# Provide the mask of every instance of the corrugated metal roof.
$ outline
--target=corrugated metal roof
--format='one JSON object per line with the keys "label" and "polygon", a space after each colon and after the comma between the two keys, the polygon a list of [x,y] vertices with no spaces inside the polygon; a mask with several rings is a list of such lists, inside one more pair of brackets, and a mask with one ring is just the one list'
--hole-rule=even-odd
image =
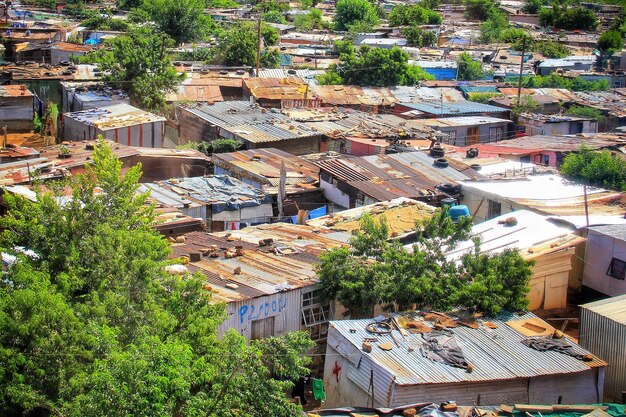
{"label": "corrugated metal roof", "polygon": [[[192,232],[186,235],[185,243],[172,243],[172,257],[176,258],[192,253],[207,252],[198,262],[190,262],[187,266],[190,271],[201,271],[207,278],[207,282],[217,301],[233,302],[308,286],[318,283],[315,268],[318,254],[330,248],[345,246],[348,236],[342,235],[341,240],[337,239],[338,233],[329,230],[283,223],[274,223],[221,233]],[[258,241],[269,238],[273,239],[273,245],[260,247]],[[234,251],[236,247],[240,248],[241,255],[232,257],[225,256],[227,251]],[[216,256],[212,258],[207,251],[212,251]],[[241,267],[241,273],[234,272],[237,267]]]}
{"label": "corrugated metal roof", "polygon": [[[481,239],[480,248],[480,253],[497,253],[509,249],[518,249],[521,255],[528,259],[544,254],[564,249],[585,240],[572,234],[574,230],[551,221],[545,216],[526,210],[518,210],[514,212],[502,215],[473,226],[471,232],[471,239],[459,243],[454,249],[447,252],[446,257],[450,260],[456,260],[475,249],[475,245],[472,239],[477,237]],[[516,224],[511,226],[501,221],[512,217],[516,219]]]}
{"label": "corrugated metal roof", "polygon": [[593,312],[622,324],[626,325],[626,295],[622,295],[620,296],[614,297],[594,302],[581,305],[580,307]]}
{"label": "corrugated metal roof", "polygon": [[145,123],[149,123],[167,120],[163,117],[150,113],[127,104],[116,104],[114,105],[75,112],[69,113],[65,113],[64,117],[73,119],[77,121],[88,125],[92,125],[102,130],[116,129],[122,127],[138,125]]}
{"label": "corrugated metal roof", "polygon": [[446,102],[441,103],[424,103],[401,103],[402,105],[421,112],[437,115],[461,114],[482,113],[508,112],[508,109],[475,102],[468,101]]}
{"label": "corrugated metal roof", "polygon": [[346,182],[355,188],[380,201],[388,200],[398,197],[418,198],[423,191],[428,189],[433,190],[436,185],[470,179],[467,175],[452,167],[441,168],[434,166],[434,159],[421,152],[403,152],[403,153],[332,159],[317,161],[316,164],[324,171],[341,180]]}
{"label": "corrugated metal roof", "polygon": [[[593,362],[584,362],[567,355],[551,351],[541,352],[531,349],[520,342],[526,337],[506,324],[510,320],[526,320],[536,318],[534,314],[528,313],[521,316],[510,314],[504,314],[494,319],[488,319],[498,327],[492,330],[481,324],[477,330],[463,326],[452,329],[454,336],[466,359],[473,367],[472,373],[422,357],[419,348],[424,342],[420,334],[410,334],[404,339],[396,329],[396,339],[400,345],[398,349],[389,335],[375,335],[380,342],[390,342],[393,347],[391,351],[384,351],[375,346],[371,353],[365,353],[361,349],[364,338],[373,336],[365,328],[373,319],[331,321],[327,343],[333,347],[345,341],[351,345],[353,354],[359,356],[351,358],[351,362],[358,364],[360,356],[366,358],[374,362],[375,368],[392,374],[395,378],[395,383],[399,385],[411,385],[465,382],[474,382],[528,378],[543,375],[556,375],[581,372],[597,366],[607,366],[604,362],[596,358]],[[588,354],[583,348],[566,339],[577,353]]]}

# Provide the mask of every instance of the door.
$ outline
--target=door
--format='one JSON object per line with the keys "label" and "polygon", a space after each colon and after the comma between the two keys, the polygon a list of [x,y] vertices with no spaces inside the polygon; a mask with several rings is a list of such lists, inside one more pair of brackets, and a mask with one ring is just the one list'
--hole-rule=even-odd
{"label": "door", "polygon": [[272,336],[274,335],[274,326],[275,316],[263,319],[257,320],[252,321],[252,329],[251,340],[256,340]]}
{"label": "door", "polygon": [[467,145],[474,145],[479,143],[479,132],[478,127],[469,127],[467,131],[466,144]]}

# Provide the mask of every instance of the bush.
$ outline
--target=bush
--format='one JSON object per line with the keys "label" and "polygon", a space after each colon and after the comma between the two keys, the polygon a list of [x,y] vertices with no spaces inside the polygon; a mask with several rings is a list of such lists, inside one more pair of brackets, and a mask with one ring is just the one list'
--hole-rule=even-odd
{"label": "bush", "polygon": [[504,95],[500,93],[496,92],[474,92],[468,94],[468,99],[471,101],[485,104],[489,103],[490,100],[497,97],[503,97]]}
{"label": "bush", "polygon": [[393,8],[388,17],[389,23],[392,26],[410,26],[426,24],[439,24],[442,22],[442,18],[440,14],[432,10],[424,8],[419,5],[398,5]]}
{"label": "bush", "polygon": [[483,70],[482,63],[474,61],[469,53],[463,52],[459,57],[457,62],[458,68],[458,80],[469,81],[481,79],[485,77],[485,71]]}
{"label": "bush", "polygon": [[351,26],[356,25],[372,29],[371,28],[378,24],[378,15],[374,6],[367,0],[338,0],[336,4],[336,8],[334,20],[335,24],[335,29],[339,31],[344,31],[349,30]]}
{"label": "bush", "polygon": [[436,45],[437,41],[437,36],[435,32],[431,31],[425,31],[416,26],[412,26],[410,27],[401,29],[400,35],[406,39],[409,46],[418,47],[427,47]]}
{"label": "bush", "polygon": [[591,118],[597,121],[603,121],[604,117],[601,111],[597,109],[585,106],[573,106],[567,110],[565,114],[571,115],[589,118]]}
{"label": "bush", "polygon": [[572,153],[566,157],[561,167],[561,171],[566,178],[583,182],[590,185],[615,190],[622,191],[626,190],[626,161],[620,157],[612,154],[608,150],[598,151],[593,151],[583,145],[577,153]]}

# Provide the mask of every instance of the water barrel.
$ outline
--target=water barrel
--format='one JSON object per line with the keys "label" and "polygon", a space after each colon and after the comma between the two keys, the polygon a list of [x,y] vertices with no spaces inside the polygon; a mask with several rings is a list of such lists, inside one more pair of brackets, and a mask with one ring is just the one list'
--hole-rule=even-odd
{"label": "water barrel", "polygon": [[465,205],[455,205],[457,206],[452,206],[449,211],[449,214],[451,218],[454,222],[457,222],[460,217],[469,217],[470,215],[468,207]]}
{"label": "water barrel", "polygon": [[456,200],[453,198],[445,198],[441,200],[441,206],[443,207],[447,207],[450,209],[455,206],[456,206]]}

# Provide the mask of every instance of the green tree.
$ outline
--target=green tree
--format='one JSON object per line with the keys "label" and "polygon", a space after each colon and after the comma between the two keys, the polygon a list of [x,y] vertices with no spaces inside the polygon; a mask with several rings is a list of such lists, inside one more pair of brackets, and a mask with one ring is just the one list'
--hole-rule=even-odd
{"label": "green tree", "polygon": [[491,43],[502,39],[502,35],[505,30],[509,28],[509,21],[507,15],[496,9],[492,9],[489,13],[487,18],[484,23],[481,24],[480,29],[480,41],[486,43]]}
{"label": "green tree", "polygon": [[324,297],[338,300],[351,316],[371,316],[375,305],[395,304],[401,310],[411,308],[415,305],[419,308],[431,308],[443,311],[456,307],[463,307],[489,314],[496,314],[504,309],[516,311],[525,309],[527,305],[528,281],[531,274],[530,264],[521,257],[518,252],[510,251],[495,255],[481,255],[478,248],[465,255],[457,262],[446,258],[446,250],[452,249],[461,241],[470,239],[471,220],[465,218],[454,224],[446,212],[440,212],[431,219],[417,226],[416,241],[412,251],[406,251],[398,241],[388,242],[388,230],[384,216],[378,223],[366,214],[361,220],[361,228],[351,240],[352,248],[335,249],[321,254],[318,274]]}
{"label": "green tree", "polygon": [[282,13],[284,13],[290,10],[289,4],[284,2],[280,2],[276,0],[271,0],[267,1],[263,1],[259,2],[255,5],[255,9],[263,13],[266,13],[272,11],[276,11]]}
{"label": "green tree", "polygon": [[596,28],[598,24],[598,20],[594,12],[591,10],[580,6],[574,7],[567,5],[562,6],[554,2],[552,8],[542,8],[539,13],[539,21],[542,26],[553,26],[561,29],[572,30],[592,30]]}
{"label": "green tree", "polygon": [[437,36],[435,32],[426,30],[428,31],[423,30],[417,26],[411,26],[400,29],[400,35],[406,39],[409,46],[420,47],[429,47],[437,45]]}
{"label": "green tree", "polygon": [[[37,200],[33,202],[18,195],[4,194],[9,213],[1,219],[0,245],[3,252],[16,254],[19,260],[4,272],[0,289],[0,414],[16,416],[42,414],[73,417],[169,415],[205,415],[230,417],[234,408],[249,416],[294,416],[300,409],[285,396],[290,379],[306,374],[309,361],[302,353],[313,345],[305,334],[297,332],[286,336],[247,343],[237,332],[229,331],[219,340],[216,327],[225,317],[224,305],[213,303],[210,291],[203,288],[205,278],[195,275],[171,275],[167,273],[169,243],[151,227],[154,220],[153,206],[146,205],[148,195],[137,193],[140,166],[131,167],[122,177],[122,165],[105,142],[99,141],[87,172],[59,184],[49,183],[46,189],[36,188]],[[25,256],[14,250],[24,246],[37,255]]]}
{"label": "green tree", "polygon": [[494,98],[503,97],[504,95],[500,93],[494,92],[473,92],[475,93],[470,93],[468,94],[468,98],[470,101],[487,104]]}
{"label": "green tree", "polygon": [[181,146],[178,148],[185,149],[194,149],[200,151],[205,154],[209,156],[213,154],[219,153],[223,153],[232,152],[236,151],[243,147],[244,143],[241,141],[234,139],[227,139],[216,139],[211,141],[191,142]]}
{"label": "green tree", "polygon": [[563,175],[569,179],[582,182],[591,185],[619,191],[626,191],[626,161],[618,155],[614,155],[610,152],[606,150],[600,151],[593,151],[586,146],[582,145],[578,151],[579,152],[568,154],[560,168]]}
{"label": "green tree", "polygon": [[159,34],[146,27],[131,30],[126,36],[120,36],[113,39],[110,44],[110,49],[103,49],[82,58],[96,62],[100,68],[106,72],[104,79],[111,84],[127,91],[134,102],[147,109],[155,111],[161,110],[165,105],[165,93],[174,91],[185,75],[178,75],[166,50],[173,46],[173,41],[165,35]]}
{"label": "green tree", "polygon": [[[209,62],[216,64],[235,66],[244,65],[255,67],[256,63],[257,45],[258,41],[256,24],[246,22],[235,25],[228,30],[220,34],[218,46],[210,50],[211,54]],[[266,68],[274,68],[278,66],[279,60],[279,54],[278,50],[269,48],[277,43],[278,39],[278,31],[267,24],[262,24],[262,32],[263,48],[261,52],[261,65]]]}
{"label": "green tree", "polygon": [[485,71],[484,71],[481,63],[474,61],[469,53],[463,52],[459,57],[457,62],[458,68],[458,79],[461,80],[468,81],[482,79],[485,75]]}
{"label": "green tree", "polygon": [[543,0],[524,0],[524,5],[522,9],[523,13],[534,14],[538,14],[541,9],[543,5]]}
{"label": "green tree", "polygon": [[583,79],[579,76],[573,78],[569,77],[566,77],[553,73],[546,76],[535,76],[526,78],[523,82],[523,86],[531,88],[561,88],[573,91],[607,91],[609,87],[607,80],[588,81]]}
{"label": "green tree", "polygon": [[238,8],[241,6],[236,1],[232,0],[207,0],[206,7],[208,8],[225,9],[234,8]]}
{"label": "green tree", "polygon": [[335,17],[334,15],[335,29],[339,31],[348,31],[352,25],[359,24],[363,27],[371,29],[378,24],[378,17],[376,9],[369,0],[338,0],[336,4]]}
{"label": "green tree", "polygon": [[612,53],[618,50],[621,50],[624,44],[623,39],[623,35],[618,31],[614,30],[610,30],[603,33],[600,37],[598,41],[598,47],[602,52]]}
{"label": "green tree", "polygon": [[295,16],[293,22],[294,26],[301,30],[306,30],[321,29],[325,27],[325,25],[322,19],[322,14],[321,10],[314,8],[308,10],[309,12],[305,14],[299,14]]}
{"label": "green tree", "polygon": [[143,0],[118,0],[117,3],[117,8],[118,8],[122,10],[131,10],[135,8],[140,8],[143,4]]}
{"label": "green tree", "polygon": [[263,19],[264,21],[270,23],[285,24],[288,22],[287,21],[282,13],[278,11],[274,10],[271,10],[263,14]]}
{"label": "green tree", "polygon": [[494,0],[463,0],[466,9],[465,11],[465,15],[467,19],[475,20],[479,20],[483,21],[487,19],[493,10],[497,9],[497,6]]}
{"label": "green tree", "polygon": [[566,114],[583,117],[591,118],[597,121],[601,121],[604,120],[604,116],[600,110],[593,108],[585,106],[573,106],[566,110]]}
{"label": "green tree", "polygon": [[211,17],[204,14],[205,0],[144,0],[143,8],[148,11],[159,29],[168,35],[178,44],[185,42],[200,40],[206,37],[215,27]]}
{"label": "green tree", "polygon": [[517,122],[519,116],[523,113],[531,113],[537,110],[539,105],[534,98],[530,95],[521,95],[518,103],[517,99],[511,109],[511,113],[513,120]]}
{"label": "green tree", "polygon": [[417,4],[411,5],[398,5],[393,7],[388,17],[389,23],[392,26],[410,26],[426,24],[439,24],[442,22],[442,18],[440,14],[432,10],[423,7]]}
{"label": "green tree", "polygon": [[326,76],[320,78],[320,82],[327,82],[331,84],[343,84],[373,86],[414,85],[421,80],[434,78],[418,67],[408,64],[408,54],[397,47],[391,49],[373,48],[362,46],[356,51],[349,42],[337,42],[336,47],[339,52],[340,65],[331,65],[327,72]]}

